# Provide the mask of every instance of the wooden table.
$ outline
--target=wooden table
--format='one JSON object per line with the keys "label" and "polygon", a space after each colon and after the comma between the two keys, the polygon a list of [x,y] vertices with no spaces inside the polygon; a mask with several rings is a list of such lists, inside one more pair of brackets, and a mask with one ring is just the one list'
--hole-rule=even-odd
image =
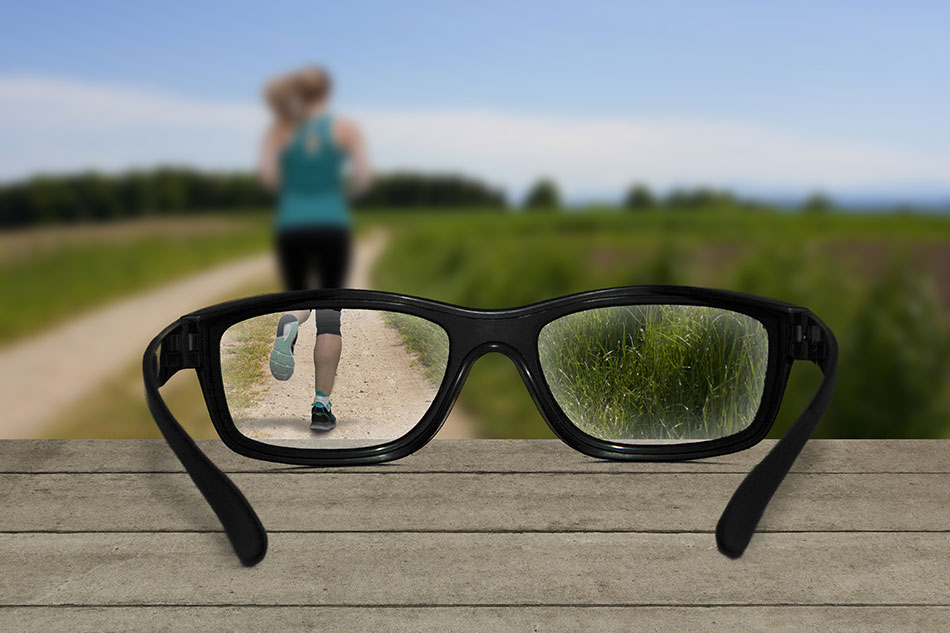
{"label": "wooden table", "polygon": [[212,513],[163,442],[146,441],[0,441],[0,561],[0,631],[77,632],[119,630],[270,631],[331,630],[514,631],[950,631],[950,441],[812,441],[770,506],[744,558],[732,561],[717,553],[712,530],[732,491],[769,445],[715,460],[674,464],[619,464],[589,459],[554,441],[461,441],[435,441],[416,455],[385,466],[315,471],[256,462],[235,455],[213,440],[201,444],[246,493],[270,531],[270,552],[257,568],[241,568]]}

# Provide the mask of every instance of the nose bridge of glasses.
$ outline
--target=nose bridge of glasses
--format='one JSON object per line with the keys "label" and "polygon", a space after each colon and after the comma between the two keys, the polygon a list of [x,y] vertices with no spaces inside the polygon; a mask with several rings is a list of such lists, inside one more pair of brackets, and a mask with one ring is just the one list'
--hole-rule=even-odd
{"label": "nose bridge of glasses", "polygon": [[458,337],[452,342],[459,345],[462,356],[462,365],[465,372],[481,357],[487,354],[496,353],[506,356],[513,362],[530,390],[530,384],[533,380],[530,360],[533,350],[536,346],[536,327],[531,319],[507,318],[468,318],[463,321],[456,330]]}
{"label": "nose bridge of glasses", "polygon": [[496,352],[506,355],[517,364],[523,361],[526,349],[536,344],[533,325],[530,319],[490,318],[466,318],[460,321],[456,327],[454,341],[458,345],[470,362],[487,353]]}
{"label": "nose bridge of glasses", "polygon": [[506,356],[517,364],[521,364],[522,356],[519,351],[510,345],[505,343],[494,341],[482,343],[471,349],[468,355],[469,365],[486,354],[497,353]]}
{"label": "nose bridge of glasses", "polygon": [[456,395],[460,391],[469,371],[474,363],[481,357],[487,354],[496,353],[506,356],[513,362],[524,384],[539,410],[547,421],[547,413],[541,401],[537,383],[538,378],[530,363],[523,354],[520,346],[507,342],[495,340],[489,340],[473,346],[464,357],[455,390]]}

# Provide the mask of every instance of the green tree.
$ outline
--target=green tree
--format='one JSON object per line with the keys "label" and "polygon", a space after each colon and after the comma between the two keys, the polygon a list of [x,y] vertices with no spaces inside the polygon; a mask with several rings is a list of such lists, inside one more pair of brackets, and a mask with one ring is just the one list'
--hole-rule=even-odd
{"label": "green tree", "polygon": [[701,209],[721,208],[735,206],[735,197],[729,191],[700,187],[691,189],[678,188],[673,190],[666,200],[666,205],[671,208],[696,210]]}
{"label": "green tree", "polygon": [[155,212],[154,194],[153,190],[154,184],[151,173],[135,170],[122,175],[117,182],[118,195],[123,213],[126,217],[136,217]]}
{"label": "green tree", "polygon": [[624,199],[623,206],[626,210],[635,211],[642,211],[651,209],[656,206],[656,199],[648,187],[642,184],[634,184],[628,191]]}
{"label": "green tree", "polygon": [[524,202],[525,209],[532,211],[537,211],[548,212],[555,211],[560,208],[561,204],[559,189],[553,181],[545,178],[536,182],[529,191]]}
{"label": "green tree", "polygon": [[74,189],[63,179],[50,176],[39,176],[30,181],[26,187],[26,194],[23,202],[29,216],[37,223],[74,222],[79,218],[79,209]]}
{"label": "green tree", "polygon": [[122,205],[113,180],[95,172],[90,172],[75,178],[71,185],[75,200],[77,220],[83,221],[94,220],[98,221],[116,219],[122,214]]}
{"label": "green tree", "polygon": [[802,209],[804,212],[812,214],[821,214],[829,212],[832,209],[833,205],[830,199],[825,195],[819,192],[817,192],[810,195],[803,204]]}
{"label": "green tree", "polygon": [[479,181],[455,174],[431,174],[412,172],[396,172],[375,177],[371,190],[359,196],[358,205],[362,207],[411,208],[490,208],[497,209],[504,208],[506,204],[503,193]]}

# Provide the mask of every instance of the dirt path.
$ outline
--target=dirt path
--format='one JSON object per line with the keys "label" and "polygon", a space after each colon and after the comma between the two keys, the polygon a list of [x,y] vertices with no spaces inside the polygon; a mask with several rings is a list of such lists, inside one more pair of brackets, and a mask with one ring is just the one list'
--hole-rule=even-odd
{"label": "dirt path", "polygon": [[116,302],[27,340],[9,346],[0,351],[0,438],[28,438],[41,436],[43,428],[51,422],[51,417],[66,411],[70,404],[140,357],[149,340],[163,327],[181,315],[215,301],[259,279],[264,280],[273,273],[272,255],[268,254],[244,259],[137,296]]}
{"label": "dirt path", "polygon": [[[263,254],[234,262],[142,294],[118,301],[26,340],[5,347],[0,353],[0,439],[9,439],[42,437],[44,430],[69,411],[69,407],[87,394],[100,388],[105,381],[139,360],[147,343],[160,329],[180,316],[197,308],[233,297],[249,285],[267,282],[275,273],[272,254]],[[369,269],[386,242],[380,234],[365,242],[357,243],[354,280],[360,288],[367,286]],[[440,433],[439,438],[471,437],[470,426],[459,413],[454,413]]]}
{"label": "dirt path", "polygon": [[[421,419],[436,394],[437,385],[425,377],[415,357],[406,350],[397,332],[388,326],[380,312],[345,310],[342,314],[343,350],[332,395],[333,410],[337,418],[337,428],[325,435],[316,435],[309,430],[310,410],[314,386],[314,366],[310,358],[316,335],[312,317],[301,326],[296,345],[297,370],[289,380],[282,382],[273,379],[266,366],[267,358],[263,358],[265,382],[257,387],[251,405],[231,413],[243,434],[265,442],[286,445],[327,446],[341,441],[349,445],[371,445],[394,439],[406,433]],[[386,243],[384,233],[375,233],[362,240],[357,250],[348,286],[356,288],[368,288],[371,268]],[[473,438],[472,423],[456,408],[439,433],[439,439]],[[238,344],[225,334],[223,356],[229,350],[236,350]]]}

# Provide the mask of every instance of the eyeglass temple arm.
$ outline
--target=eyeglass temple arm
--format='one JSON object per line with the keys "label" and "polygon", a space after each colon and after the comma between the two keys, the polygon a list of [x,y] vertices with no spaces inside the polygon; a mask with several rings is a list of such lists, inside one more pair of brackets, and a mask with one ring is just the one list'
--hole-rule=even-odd
{"label": "eyeglass temple arm", "polygon": [[[181,337],[188,336],[180,320],[167,328],[150,343],[143,358],[143,373],[147,404],[163,436],[219,519],[241,563],[246,566],[254,566],[264,558],[267,548],[267,536],[264,528],[252,507],[238,488],[201,450],[173,416],[159,393],[159,388],[167,382],[168,378],[182,368],[182,363],[176,362],[179,354],[187,354],[187,346],[180,345]],[[158,350],[166,345],[174,349],[163,349],[160,360]]]}
{"label": "eyeglass temple arm", "polygon": [[809,314],[811,337],[802,343],[807,351],[804,357],[816,363],[822,370],[824,377],[815,395],[805,410],[767,455],[747,476],[737,489],[724,511],[717,525],[716,535],[719,551],[730,558],[738,558],[743,554],[753,535],[757,525],[768,504],[804,446],[813,433],[830,401],[835,382],[838,354],[838,345],[833,333],[822,321]]}

